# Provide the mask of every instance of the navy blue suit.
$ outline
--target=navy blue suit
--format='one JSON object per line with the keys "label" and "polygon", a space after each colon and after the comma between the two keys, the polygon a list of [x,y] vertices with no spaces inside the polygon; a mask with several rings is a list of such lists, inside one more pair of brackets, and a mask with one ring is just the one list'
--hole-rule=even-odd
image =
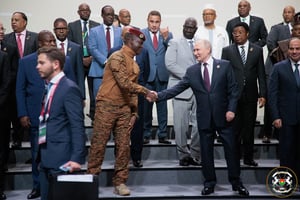
{"label": "navy blue suit", "polygon": [[[146,40],[143,44],[143,47],[148,50],[149,56],[149,60],[150,68],[149,75],[146,82],[146,87],[150,90],[161,91],[167,88],[168,81],[169,77],[169,73],[165,65],[165,55],[168,45],[169,40],[173,38],[172,33],[169,33],[168,37],[165,41],[158,31],[158,47],[156,50],[153,45],[151,36],[148,28],[140,30],[146,35]],[[168,114],[167,105],[167,101],[161,101],[156,104],[157,109],[158,127],[157,133],[158,137],[162,139],[167,137],[167,122]],[[152,114],[153,103],[145,101],[144,114],[144,137],[147,138],[151,137],[152,119],[153,115]]]}
{"label": "navy blue suit", "polygon": [[[30,129],[31,155],[32,154],[32,169],[33,187],[38,190],[40,186],[38,167],[36,160],[37,156],[38,148],[38,135],[39,117],[41,109],[42,102],[45,89],[45,82],[40,76],[36,68],[38,56],[36,52],[22,58],[19,62],[19,66],[17,75],[16,88],[16,93],[18,116],[20,118],[28,115],[31,124]],[[67,56],[66,61],[64,68],[66,75],[72,77],[73,79],[75,78],[71,64],[69,59]]]}
{"label": "navy blue suit", "polygon": [[50,176],[55,173],[59,173],[59,167],[69,161],[78,162],[76,163],[82,164],[85,162],[86,152],[85,144],[86,138],[84,127],[84,119],[82,99],[81,93],[76,83],[63,76],[60,81],[54,93],[49,113],[49,117],[47,121],[46,134],[46,143],[39,145],[40,150],[41,168],[40,176],[41,184],[42,200],[46,200],[48,195],[49,177]]}
{"label": "navy blue suit", "polygon": [[190,87],[192,90],[195,96],[197,104],[197,120],[200,137],[201,154],[203,170],[203,175],[205,179],[204,185],[207,187],[214,187],[216,183],[216,177],[214,167],[214,156],[213,158],[214,138],[215,133],[217,130],[223,141],[225,153],[225,157],[227,162],[229,173],[229,180],[233,186],[240,184],[240,171],[239,160],[236,153],[237,149],[235,138],[232,126],[232,122],[227,122],[225,117],[228,110],[235,113],[238,99],[238,89],[233,70],[229,61],[213,59],[213,71],[210,92],[206,89],[202,75],[200,62],[188,68],[182,80],[177,84],[171,88],[158,93],[158,100],[166,100],[174,97]]}
{"label": "navy blue suit", "polygon": [[285,166],[291,168],[296,173],[297,177],[300,177],[300,134],[300,89],[297,84],[292,67],[292,65],[289,59],[285,60],[275,64],[272,72],[270,77],[269,90],[269,104],[271,112],[272,121],[278,119],[282,119],[282,126],[279,130],[279,150],[280,166]]}

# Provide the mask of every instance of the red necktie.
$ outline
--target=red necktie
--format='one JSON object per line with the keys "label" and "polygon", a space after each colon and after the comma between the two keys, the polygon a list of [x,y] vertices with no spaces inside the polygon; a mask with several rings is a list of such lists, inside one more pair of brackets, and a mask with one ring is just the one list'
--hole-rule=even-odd
{"label": "red necktie", "polygon": [[207,63],[203,63],[204,69],[203,75],[204,83],[208,91],[210,91],[210,83],[209,74],[207,66],[208,64]]}
{"label": "red necktie", "polygon": [[156,33],[153,33],[153,46],[155,50],[158,48],[158,39]]}
{"label": "red necktie", "polygon": [[21,59],[23,56],[23,49],[22,45],[21,36],[23,34],[19,33],[17,35],[17,44],[20,57]]}
{"label": "red necktie", "polygon": [[61,51],[62,51],[64,55],[65,53],[64,43],[60,43],[61,47]]}
{"label": "red necktie", "polygon": [[111,42],[110,31],[110,27],[107,27],[106,30],[106,37],[107,47],[108,53],[110,51],[111,47]]}

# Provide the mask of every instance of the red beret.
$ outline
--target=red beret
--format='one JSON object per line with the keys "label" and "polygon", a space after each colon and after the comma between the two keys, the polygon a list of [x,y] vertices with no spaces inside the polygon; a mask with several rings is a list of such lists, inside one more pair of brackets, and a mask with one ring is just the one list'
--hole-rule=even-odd
{"label": "red beret", "polygon": [[128,28],[127,32],[128,32],[135,35],[144,41],[146,40],[146,38],[144,34],[144,33],[137,29],[132,27]]}

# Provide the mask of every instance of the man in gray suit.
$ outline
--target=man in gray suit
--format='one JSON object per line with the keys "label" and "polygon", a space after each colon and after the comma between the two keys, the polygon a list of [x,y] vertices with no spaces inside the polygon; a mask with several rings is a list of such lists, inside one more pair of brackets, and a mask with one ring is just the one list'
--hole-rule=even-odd
{"label": "man in gray suit", "polygon": [[[194,165],[200,165],[200,149],[199,136],[197,127],[196,116],[196,101],[191,88],[189,88],[183,92],[172,99],[173,105],[173,119],[174,125],[175,139],[177,147],[177,151],[179,158],[179,165],[183,166]],[[171,39],[169,42],[165,57],[165,61],[166,67],[169,72],[170,76],[169,75],[168,89],[175,85],[181,80],[185,73],[187,68],[195,64],[196,60],[193,54],[193,50],[194,36],[197,29],[197,23],[196,19],[191,17],[186,19],[183,28],[183,37],[176,39]],[[187,143],[189,127],[190,122],[192,126],[191,135],[191,142],[189,147]],[[181,113],[178,115],[175,113]]]}

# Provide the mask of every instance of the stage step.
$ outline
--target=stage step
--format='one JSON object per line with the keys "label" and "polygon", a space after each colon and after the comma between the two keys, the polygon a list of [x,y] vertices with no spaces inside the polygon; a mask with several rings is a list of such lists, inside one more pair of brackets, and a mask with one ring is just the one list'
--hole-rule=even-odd
{"label": "stage step", "polygon": [[[245,186],[250,192],[250,197],[241,197],[235,192],[231,191],[231,185],[227,184],[217,184],[215,188],[215,192],[213,194],[206,196],[201,196],[202,185],[195,185],[173,184],[169,184],[167,185],[128,185],[131,191],[131,195],[126,197],[121,197],[113,193],[113,187],[99,187],[99,200],[125,199],[145,200],[148,199],[158,200],[179,199],[183,200],[194,199],[212,199],[210,200],[219,199],[254,199],[258,200],[273,199],[275,198],[268,190],[264,184],[254,185],[249,185],[245,184]],[[11,200],[16,200],[25,199],[30,190],[14,190],[12,191],[6,191],[7,198]],[[300,199],[300,192],[296,192],[288,199]]]}

